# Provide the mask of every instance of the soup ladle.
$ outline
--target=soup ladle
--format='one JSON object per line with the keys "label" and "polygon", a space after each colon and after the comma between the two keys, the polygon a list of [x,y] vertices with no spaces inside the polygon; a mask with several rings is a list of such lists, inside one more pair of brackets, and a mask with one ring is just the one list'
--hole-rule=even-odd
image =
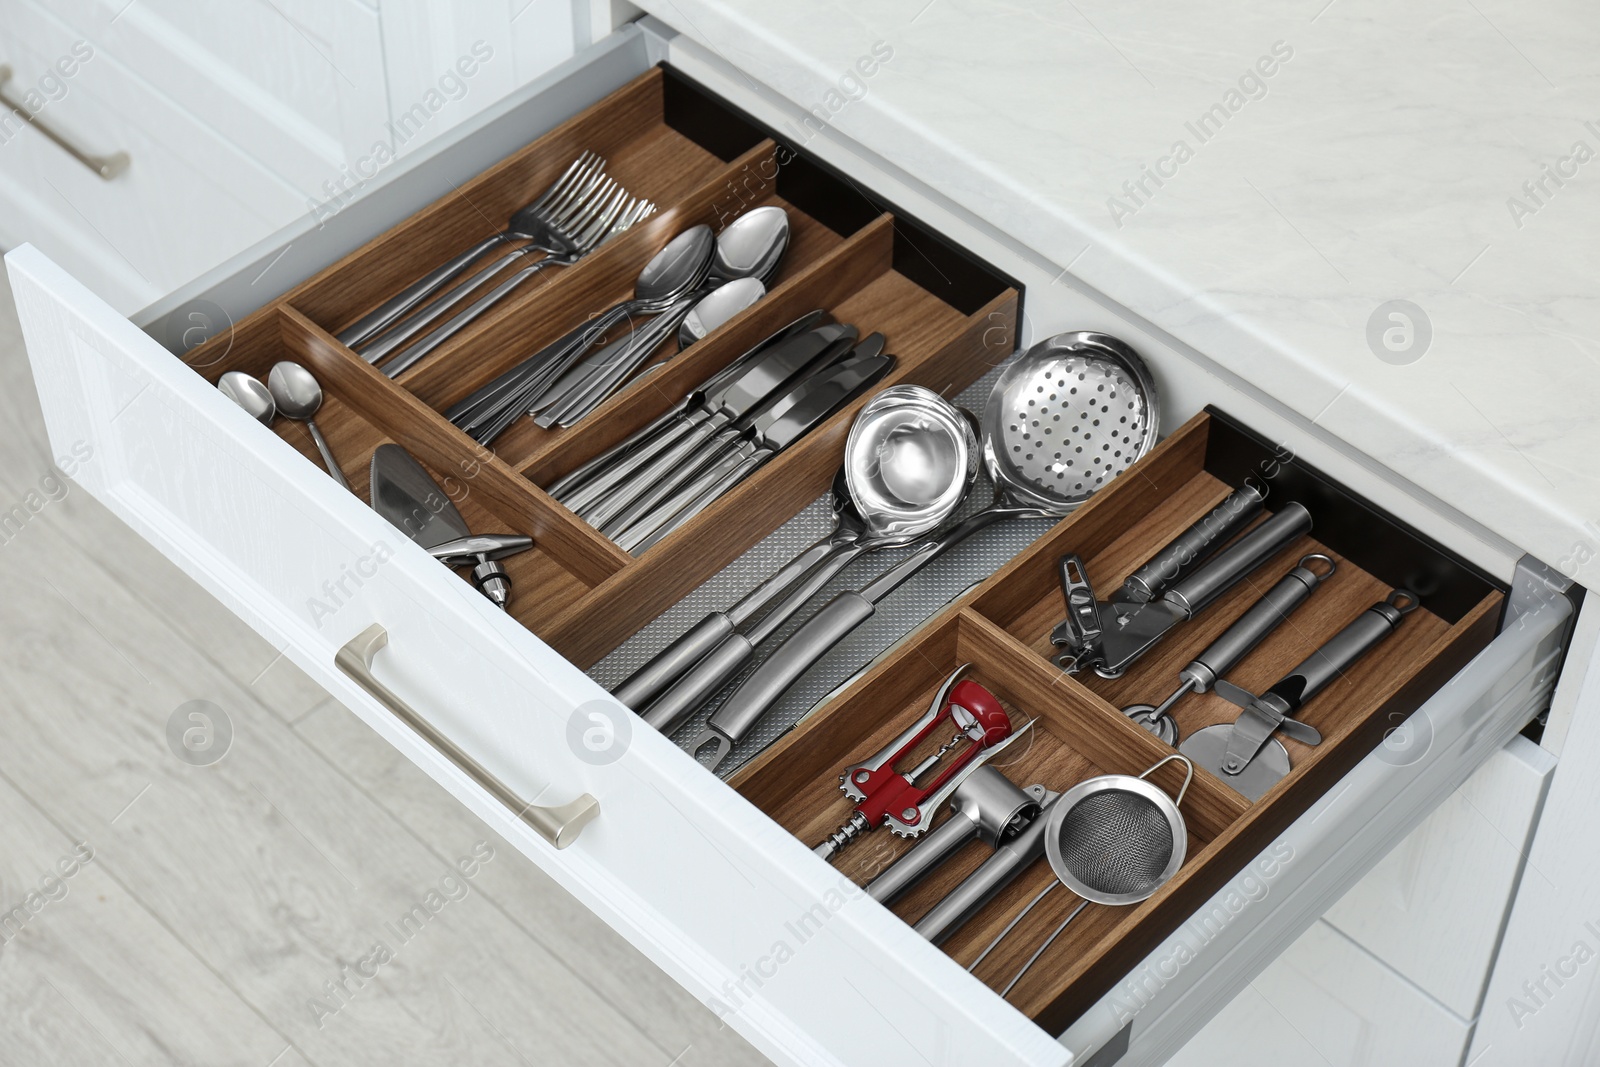
{"label": "soup ladle", "polygon": [[[706,649],[680,678],[645,707],[642,703],[645,677],[658,689],[664,670],[649,676],[654,660],[615,691],[619,700],[640,711],[647,723],[668,734],[752,659],[756,648],[779,629],[840,571],[868,552],[909,543],[946,522],[964,500],[978,471],[977,440],[964,416],[946,400],[923,386],[903,385],[884,390],[857,415],[847,441],[845,459],[833,485],[836,529],[792,561],[751,597],[777,585],[756,608],[746,609],[743,601],[725,616],[709,615],[678,643]],[[780,593],[784,598],[745,633],[737,628]],[[806,568],[790,574],[802,560]]]}
{"label": "soup ladle", "polygon": [[689,744],[692,753],[714,745],[713,770],[793,684],[832,647],[876,612],[876,605],[931,562],[982,529],[1009,518],[1061,518],[1088,500],[1100,487],[1133,464],[1154,446],[1159,424],[1156,385],[1139,356],[1119,339],[1093,332],[1073,332],[1045,339],[1011,364],[995,382],[983,415],[983,463],[996,491],[991,505],[941,534],[927,540],[861,590],[842,593],[827,604],[740,685]]}

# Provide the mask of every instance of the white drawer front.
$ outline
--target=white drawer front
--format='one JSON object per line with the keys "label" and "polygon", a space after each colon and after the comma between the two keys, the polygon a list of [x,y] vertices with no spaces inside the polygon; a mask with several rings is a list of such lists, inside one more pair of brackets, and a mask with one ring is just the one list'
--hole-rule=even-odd
{"label": "white drawer front", "polygon": [[[6,258],[54,446],[88,442],[95,458],[77,473],[84,486],[270,639],[285,653],[677,978],[729,1017],[730,1023],[775,1061],[800,1063],[1058,1064],[1066,1051],[895,918],[813,858],[807,849],[655,732],[639,728],[618,760],[602,766],[579,759],[569,738],[569,720],[581,704],[609,698],[586,677],[436,563],[35,250],[23,247]],[[390,630],[390,645],[374,662],[379,676],[485,767],[534,804],[559,804],[587,791],[599,800],[601,815],[568,850],[556,852],[332,667],[336,649],[375,621]],[[331,602],[323,584],[353,570],[372,572],[359,583],[345,581],[332,616],[313,605]],[[381,567],[363,563],[381,542],[395,551]]]}
{"label": "white drawer front", "polygon": [[25,0],[0,0],[0,61],[13,68],[7,95],[39,103],[34,118],[89,154],[107,156],[123,151],[130,160],[127,170],[107,181],[10,113],[0,133],[0,243],[36,241],[109,293],[124,312],[142,306],[273,231],[304,209],[303,198],[208,127],[182,111],[99,49]]}

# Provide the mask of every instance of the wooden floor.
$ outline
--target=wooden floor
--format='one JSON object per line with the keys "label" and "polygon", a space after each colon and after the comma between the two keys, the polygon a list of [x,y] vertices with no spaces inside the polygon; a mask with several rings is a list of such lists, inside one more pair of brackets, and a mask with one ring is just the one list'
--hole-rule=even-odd
{"label": "wooden floor", "polygon": [[[606,1065],[702,1067],[767,1063],[703,1007],[82,491],[56,480],[8,289],[0,279],[0,515],[22,506],[0,537],[0,1065],[304,1065]],[[169,748],[169,720],[194,699],[222,708],[233,735],[224,758],[209,766],[191,766]],[[427,922],[399,923],[419,903]]]}

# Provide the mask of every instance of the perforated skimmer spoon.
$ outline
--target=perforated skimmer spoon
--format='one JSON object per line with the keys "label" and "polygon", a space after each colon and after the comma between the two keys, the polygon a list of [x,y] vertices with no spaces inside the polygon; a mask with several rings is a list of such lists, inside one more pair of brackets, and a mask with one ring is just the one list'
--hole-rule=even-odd
{"label": "perforated skimmer spoon", "polygon": [[877,604],[933,560],[982,529],[1004,519],[1065,516],[1150,450],[1159,430],[1157,387],[1139,356],[1123,342],[1101,333],[1076,332],[1058,335],[1037,344],[1002,373],[991,392],[983,419],[985,467],[996,489],[992,505],[922,545],[861,590],[839,594],[793,635],[727,699],[689,746],[692,753],[714,744],[713,770],[796,681],[831,648],[875,613]]}

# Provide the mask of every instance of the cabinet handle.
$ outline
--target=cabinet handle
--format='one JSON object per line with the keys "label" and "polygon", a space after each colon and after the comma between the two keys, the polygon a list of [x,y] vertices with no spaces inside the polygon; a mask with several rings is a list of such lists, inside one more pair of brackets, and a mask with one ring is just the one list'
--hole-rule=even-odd
{"label": "cabinet handle", "polygon": [[12,68],[7,64],[0,64],[0,105],[14,113],[102,179],[110,181],[128,169],[131,160],[126,152],[119,151],[107,156],[100,156],[84,151],[47,125],[34,113],[29,111],[22,102],[12,98],[5,90],[13,74]]}
{"label": "cabinet handle", "polygon": [[373,654],[388,644],[388,633],[381,624],[373,624],[342,647],[335,656],[336,666],[478,784],[484,788],[558,850],[573,843],[586,825],[599,815],[599,803],[587,792],[567,804],[556,807],[538,807],[525,802],[509,787],[485,769],[424,719],[400,697],[378,680],[372,671]]}

